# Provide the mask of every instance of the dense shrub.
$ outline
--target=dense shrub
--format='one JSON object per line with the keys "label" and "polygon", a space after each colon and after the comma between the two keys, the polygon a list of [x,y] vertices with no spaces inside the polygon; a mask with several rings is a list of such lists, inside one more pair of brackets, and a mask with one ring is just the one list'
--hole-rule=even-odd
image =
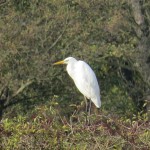
{"label": "dense shrub", "polygon": [[12,119],[4,119],[0,127],[1,140],[2,142],[0,146],[1,149],[47,149],[140,149],[147,150],[150,146],[150,136],[149,125],[146,114],[142,116],[139,115],[139,118],[125,119],[120,119],[112,114],[108,115],[104,112],[102,112],[99,114],[90,116],[91,122],[90,126],[85,125],[85,116],[83,113],[79,115],[77,113],[70,117],[70,120],[66,119],[66,117],[61,117],[57,109],[57,104],[53,102],[49,105],[43,105],[39,106],[27,116],[23,116],[19,115]]}

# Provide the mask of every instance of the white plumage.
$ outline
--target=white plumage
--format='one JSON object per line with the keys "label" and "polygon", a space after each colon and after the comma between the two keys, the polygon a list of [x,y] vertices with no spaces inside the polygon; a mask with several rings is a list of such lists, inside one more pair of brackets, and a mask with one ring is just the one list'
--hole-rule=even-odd
{"label": "white plumage", "polygon": [[54,63],[54,65],[63,64],[67,64],[67,71],[70,76],[73,80],[76,86],[79,90],[86,98],[91,100],[95,105],[98,109],[99,108],[101,107],[100,92],[100,91],[96,76],[94,72],[89,65],[85,62],[80,60],[76,60],[76,59],[72,57],[69,57],[61,61]]}

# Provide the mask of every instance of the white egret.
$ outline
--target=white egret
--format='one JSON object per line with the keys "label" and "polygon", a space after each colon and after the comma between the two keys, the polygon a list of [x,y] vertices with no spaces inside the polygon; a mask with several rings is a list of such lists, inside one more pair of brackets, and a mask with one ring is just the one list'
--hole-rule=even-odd
{"label": "white egret", "polygon": [[[75,84],[79,91],[83,94],[85,98],[91,100],[90,102],[89,111],[89,115],[90,113],[91,101],[94,103],[97,108],[101,108],[100,91],[98,83],[96,76],[94,72],[89,65],[85,62],[80,60],[76,60],[76,59],[72,57],[69,57],[61,61],[54,63],[54,65],[65,64],[67,65],[67,69],[66,67],[68,73],[73,80]],[[86,112],[87,110],[87,105],[86,107]]]}

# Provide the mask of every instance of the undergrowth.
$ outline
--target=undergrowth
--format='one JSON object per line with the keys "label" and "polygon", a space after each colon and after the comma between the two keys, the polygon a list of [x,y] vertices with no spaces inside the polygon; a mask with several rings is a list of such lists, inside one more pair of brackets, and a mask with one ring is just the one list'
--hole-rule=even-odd
{"label": "undergrowth", "polygon": [[4,150],[21,149],[64,149],[87,150],[102,150],[115,149],[119,150],[126,149],[132,149],[148,150],[150,147],[150,130],[149,125],[148,118],[146,114],[140,114],[137,116],[133,116],[131,119],[123,117],[118,117],[118,115],[112,114],[102,110],[98,112],[93,113],[89,116],[90,120],[90,126],[85,123],[86,114],[82,111],[75,111],[70,117],[66,117],[61,115],[57,108],[57,104],[52,105],[45,105],[37,106],[32,112],[25,116],[19,115],[13,118],[5,118],[1,121],[0,128],[0,135],[1,140],[0,149]]}

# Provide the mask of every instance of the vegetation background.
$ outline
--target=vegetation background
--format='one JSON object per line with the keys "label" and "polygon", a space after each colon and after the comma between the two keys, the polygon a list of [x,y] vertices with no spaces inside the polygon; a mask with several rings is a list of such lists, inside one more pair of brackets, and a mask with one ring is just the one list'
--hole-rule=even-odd
{"label": "vegetation background", "polygon": [[[0,3],[0,98],[0,149],[4,150],[21,149],[100,149],[105,150],[109,149],[126,150],[140,149],[147,150],[150,148],[150,46],[150,0],[51,0],[1,0]],[[96,73],[101,88],[102,104],[101,111],[97,114],[93,107],[92,115],[90,116],[91,122],[90,126],[85,125],[85,114],[83,96],[79,93],[74,84],[67,74],[64,67],[53,67],[51,63],[64,58],[71,56],[87,61]]]}

